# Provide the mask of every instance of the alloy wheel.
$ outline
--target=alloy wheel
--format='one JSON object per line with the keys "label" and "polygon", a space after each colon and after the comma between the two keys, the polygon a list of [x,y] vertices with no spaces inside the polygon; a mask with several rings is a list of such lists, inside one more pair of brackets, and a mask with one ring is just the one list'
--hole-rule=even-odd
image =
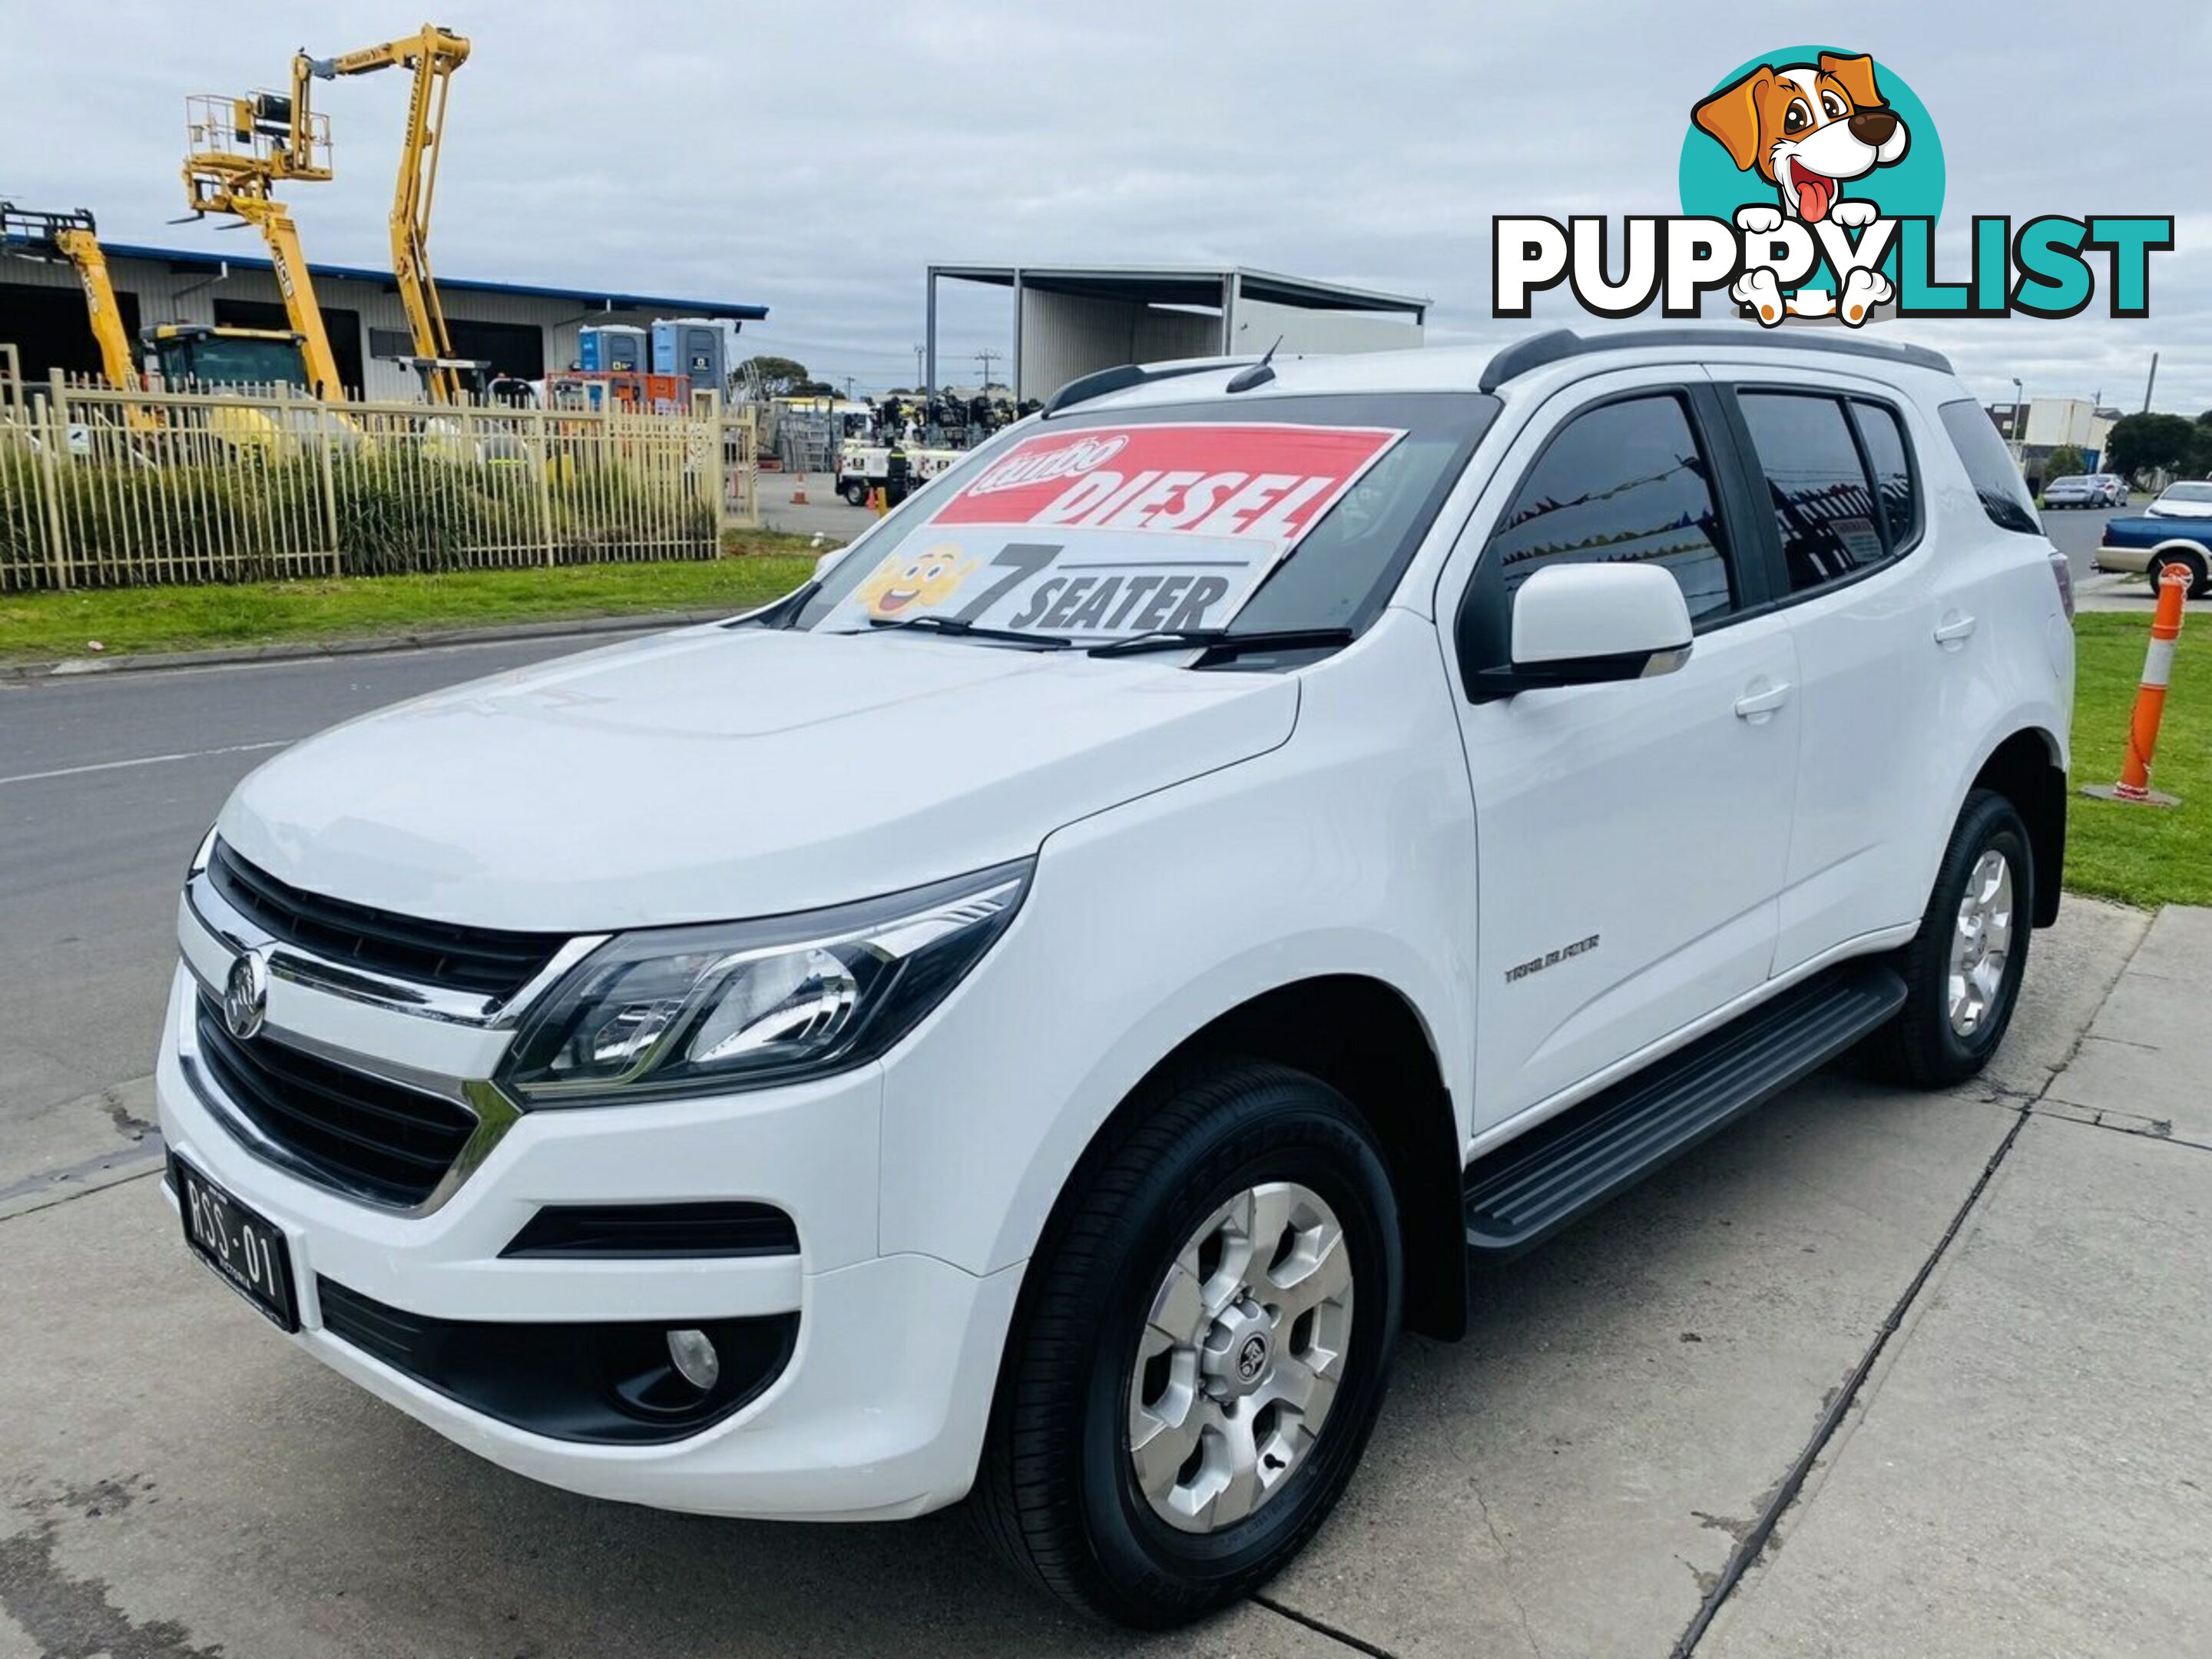
{"label": "alloy wheel", "polygon": [[1135,1483],[1157,1516],[1181,1531],[1209,1534],[1241,1522],[1278,1495],[1315,1448],[1342,1379],[1354,1311],[1350,1244],[1335,1212],[1316,1192],[1296,1182],[1268,1182],[1246,1188],[1221,1205],[1189,1237],[1155,1293],[1138,1346],[1128,1398],[1128,1453]]}
{"label": "alloy wheel", "polygon": [[2002,852],[1991,847],[1983,852],[1972,870],[1960,900],[1948,958],[1948,1006],[1951,1030],[1963,1038],[1978,1032],[1996,1010],[2010,954],[2014,916],[2014,887],[2010,863]]}

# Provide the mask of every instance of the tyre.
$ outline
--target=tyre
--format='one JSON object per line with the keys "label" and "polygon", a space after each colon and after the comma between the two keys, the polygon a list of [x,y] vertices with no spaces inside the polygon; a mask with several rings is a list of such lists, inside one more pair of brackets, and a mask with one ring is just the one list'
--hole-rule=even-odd
{"label": "tyre", "polygon": [[1183,1074],[1139,1102],[1126,1132],[1079,1173],[1032,1264],[1002,1370],[974,1505],[986,1534],[1021,1575],[1078,1606],[1125,1625],[1165,1628],[1241,1599],[1283,1565],[1317,1529],[1345,1487],[1379,1412],[1401,1325],[1403,1263],[1396,1204],[1382,1153],[1350,1103],[1313,1077],[1271,1064],[1223,1061]]}
{"label": "tyre", "polygon": [[2014,805],[2002,794],[1978,789],[1969,795],[1946,849],[1920,928],[1894,962],[1907,985],[1906,1002],[1893,1021],[1869,1040],[1868,1057],[1877,1072],[1898,1082],[1927,1089],[1950,1086],[1978,1073],[2001,1041],[2012,1016],[2029,951],[2035,875],[2027,831]]}
{"label": "tyre", "polygon": [[2179,550],[2170,550],[2154,555],[2148,569],[2148,579],[2154,594],[2159,590],[2165,571],[2170,568],[2180,570],[2189,578],[2188,598],[2201,599],[2212,592],[2212,584],[2208,584],[2208,563],[2203,556]]}
{"label": "tyre", "polygon": [[854,507],[865,506],[867,491],[865,484],[856,479],[844,481],[840,487],[840,493],[848,503]]}

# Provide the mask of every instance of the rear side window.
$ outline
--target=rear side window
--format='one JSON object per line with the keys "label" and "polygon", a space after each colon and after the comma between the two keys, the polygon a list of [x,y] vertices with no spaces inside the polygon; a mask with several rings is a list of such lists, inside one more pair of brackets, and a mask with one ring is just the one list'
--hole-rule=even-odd
{"label": "rear side window", "polygon": [[1986,413],[1971,398],[1962,398],[1941,404],[1939,414],[1989,520],[2002,529],[2039,536],[2043,533],[2023,477]]}
{"label": "rear side window", "polygon": [[1768,489],[1792,593],[1819,587],[1884,562],[1888,556],[1873,489],[1840,400],[1823,396],[1747,392],[1738,398]]}
{"label": "rear side window", "polygon": [[1920,529],[1920,501],[1908,446],[1895,410],[1881,404],[1854,398],[1850,406],[1873,474],[1893,552],[1907,551],[1917,539]]}
{"label": "rear side window", "polygon": [[1575,416],[1554,435],[1527,477],[1483,556],[1507,596],[1536,570],[1554,563],[1632,561],[1655,563],[1668,570],[1681,587],[1692,622],[1723,616],[1734,604],[1729,563],[1705,459],[1680,398],[1664,393],[1604,404]]}

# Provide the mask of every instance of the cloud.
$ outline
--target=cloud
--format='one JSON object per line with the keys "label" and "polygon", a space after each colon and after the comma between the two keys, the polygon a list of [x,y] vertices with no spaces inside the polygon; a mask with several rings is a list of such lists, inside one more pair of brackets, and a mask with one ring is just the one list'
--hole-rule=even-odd
{"label": "cloud", "polygon": [[[453,21],[475,45],[455,83],[433,248],[443,273],[759,301],[774,311],[747,338],[872,387],[910,381],[928,263],[1237,263],[1434,296],[1433,338],[1499,343],[1531,327],[1589,325],[1559,295],[1540,299],[1533,325],[1489,319],[1488,226],[1494,213],[1668,213],[1688,106],[1723,70],[1813,26],[1732,5],[1204,3],[1131,0],[1109,7],[1000,0],[861,9],[482,0]],[[1978,394],[2091,395],[2133,407],[2155,349],[2162,407],[2212,408],[2212,266],[2197,135],[2212,11],[2154,3],[2104,28],[2075,9],[2015,7],[1998,23],[1979,9],[1874,2],[1850,9],[1849,39],[1907,77],[1941,125],[1949,169],[1945,270],[1963,269],[1963,227],[1971,214],[2170,210],[2183,216],[2179,252],[2153,258],[2151,319],[1894,325],[1952,354]],[[296,45],[325,54],[378,40],[415,15],[356,0],[232,0],[214,27],[205,9],[130,0],[99,9],[15,4],[0,12],[11,138],[0,191],[25,205],[91,206],[112,239],[237,251],[246,233],[176,226],[185,94],[280,84]],[[317,88],[336,134],[338,179],[291,194],[312,259],[378,264],[405,83],[392,73]],[[943,321],[948,363],[1011,343],[1006,294],[947,290]]]}

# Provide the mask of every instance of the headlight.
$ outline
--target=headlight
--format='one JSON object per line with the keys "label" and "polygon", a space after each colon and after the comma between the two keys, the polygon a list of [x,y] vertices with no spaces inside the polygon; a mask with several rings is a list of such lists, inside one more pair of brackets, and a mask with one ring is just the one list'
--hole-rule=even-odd
{"label": "headlight", "polygon": [[497,1081],[515,1100],[529,1107],[631,1102],[761,1085],[855,1066],[886,1050],[948,994],[1013,918],[1032,867],[1025,861],[858,904],[766,921],[635,932],[617,937],[586,957],[561,982],[520,1032]]}

